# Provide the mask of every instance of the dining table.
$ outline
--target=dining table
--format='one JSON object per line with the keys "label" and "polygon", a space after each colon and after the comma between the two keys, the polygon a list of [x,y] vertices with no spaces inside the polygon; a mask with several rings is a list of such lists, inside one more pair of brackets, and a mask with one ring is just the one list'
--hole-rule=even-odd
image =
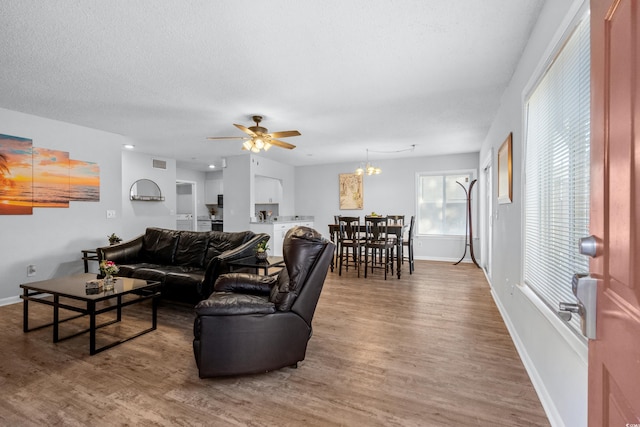
{"label": "dining table", "polygon": [[[388,233],[396,235],[396,243],[395,247],[396,257],[396,269],[397,279],[401,278],[402,255],[403,245],[403,237],[404,233],[408,227],[408,225],[392,224],[388,224],[387,229]],[[338,240],[340,227],[339,224],[329,224],[330,240],[336,245],[334,260],[339,256],[338,251],[339,245],[337,244]],[[361,223],[359,231],[361,233],[366,233],[366,225]],[[332,260],[330,268],[333,273],[334,267],[334,261]]]}

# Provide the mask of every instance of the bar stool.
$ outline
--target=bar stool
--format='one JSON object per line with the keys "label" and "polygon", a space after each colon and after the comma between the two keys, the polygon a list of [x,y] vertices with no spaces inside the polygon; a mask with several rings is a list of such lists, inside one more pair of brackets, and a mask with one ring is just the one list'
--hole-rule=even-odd
{"label": "bar stool", "polygon": [[[365,236],[364,253],[365,263],[365,277],[366,279],[369,266],[369,258],[371,255],[371,272],[376,268],[384,269],[384,278],[387,279],[387,274],[389,269],[393,275],[393,268],[395,241],[388,236],[388,221],[387,217],[379,217],[365,216]],[[380,264],[376,263],[376,253],[380,258]]]}
{"label": "bar stool", "polygon": [[339,259],[339,274],[341,276],[343,264],[346,272],[350,266],[356,267],[358,276],[360,278],[361,250],[364,243],[360,236],[360,217],[354,217],[338,216],[339,231],[338,235]]}
{"label": "bar stool", "polygon": [[[414,270],[414,251],[413,242],[414,232],[415,216],[411,216],[409,229],[407,238],[403,240],[403,254],[402,263],[406,258],[408,261],[410,274],[412,274]],[[404,249],[405,245],[407,248],[407,257],[404,256]]]}

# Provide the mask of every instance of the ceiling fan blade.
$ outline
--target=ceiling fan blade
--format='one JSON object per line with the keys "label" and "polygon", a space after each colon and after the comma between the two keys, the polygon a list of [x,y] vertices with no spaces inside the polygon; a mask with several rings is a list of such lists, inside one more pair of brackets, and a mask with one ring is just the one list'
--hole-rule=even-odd
{"label": "ceiling fan blade", "polygon": [[235,126],[242,131],[252,136],[257,136],[255,132],[254,132],[248,128],[242,125],[236,124],[233,125]]}
{"label": "ceiling fan blade", "polygon": [[293,149],[297,146],[285,142],[274,139],[269,139],[268,142],[273,145],[283,148],[289,149]]}
{"label": "ceiling fan blade", "polygon": [[291,130],[289,131],[285,131],[275,132],[268,134],[273,138],[280,138],[296,136],[300,136],[301,134],[299,131],[295,130]]}
{"label": "ceiling fan blade", "polygon": [[227,136],[229,137],[207,137],[206,139],[214,140],[231,139],[249,139],[249,137]]}

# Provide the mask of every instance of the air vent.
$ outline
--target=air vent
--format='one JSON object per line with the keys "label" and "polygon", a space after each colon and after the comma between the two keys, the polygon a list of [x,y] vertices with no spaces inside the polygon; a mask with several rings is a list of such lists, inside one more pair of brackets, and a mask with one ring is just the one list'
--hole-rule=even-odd
{"label": "air vent", "polygon": [[162,169],[167,169],[167,162],[163,160],[153,159],[153,168]]}

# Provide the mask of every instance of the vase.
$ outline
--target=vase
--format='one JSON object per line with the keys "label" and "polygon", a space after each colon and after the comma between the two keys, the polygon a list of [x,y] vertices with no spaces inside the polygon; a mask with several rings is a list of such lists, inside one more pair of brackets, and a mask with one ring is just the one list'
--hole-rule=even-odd
{"label": "vase", "polygon": [[261,252],[256,252],[255,255],[256,259],[261,260],[266,260],[268,256],[268,253],[265,251]]}
{"label": "vase", "polygon": [[112,275],[108,274],[104,276],[103,283],[103,287],[104,291],[114,290],[115,279]]}

